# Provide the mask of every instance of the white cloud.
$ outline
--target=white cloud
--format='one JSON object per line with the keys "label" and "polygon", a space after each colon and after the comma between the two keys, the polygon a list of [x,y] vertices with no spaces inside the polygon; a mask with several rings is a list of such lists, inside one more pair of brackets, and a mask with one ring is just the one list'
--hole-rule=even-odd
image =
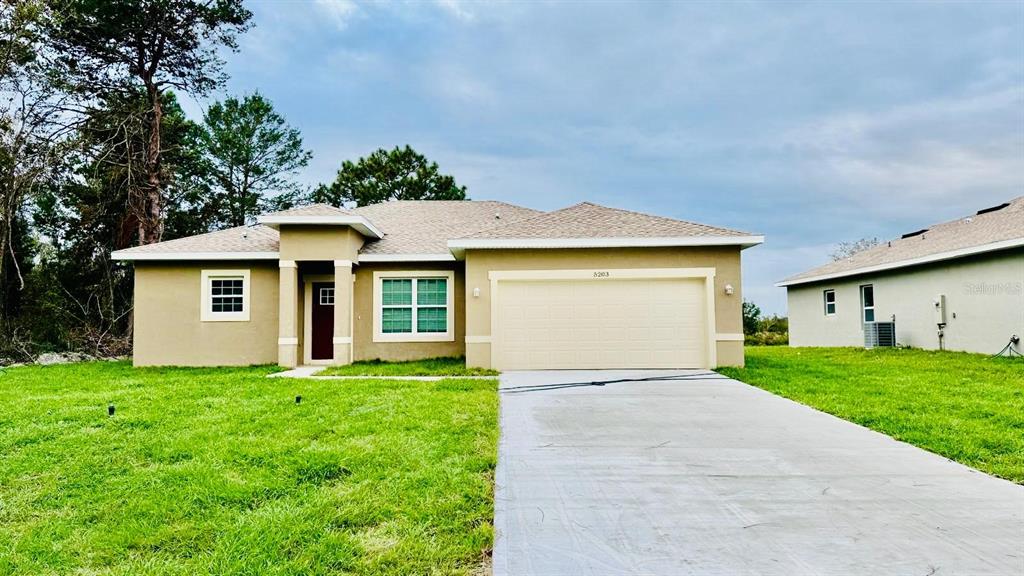
{"label": "white cloud", "polygon": [[1007,130],[1006,126],[1024,126],[1024,88],[1006,88],[986,93],[919,101],[874,113],[863,112],[834,114],[799,126],[780,137],[781,146],[794,150],[800,173],[813,187],[843,196],[848,201],[876,214],[891,217],[911,213],[928,223],[930,217],[945,214],[950,206],[969,209],[978,204],[1016,194],[1024,187],[1024,130]]}
{"label": "white cloud", "polygon": [[471,22],[475,20],[475,16],[468,8],[469,3],[459,0],[434,0],[436,5],[459,20],[466,22]]}
{"label": "white cloud", "polygon": [[818,243],[796,247],[779,247],[769,235],[764,245],[747,249],[742,252],[743,264],[743,298],[755,303],[767,314],[786,314],[786,290],[774,285],[785,278],[827,262],[830,254],[834,249],[835,245]]}
{"label": "white cloud", "polygon": [[354,0],[315,0],[316,6],[331,19],[334,24],[340,29],[345,29],[359,13],[359,7]]}
{"label": "white cloud", "polygon": [[441,63],[431,68],[422,70],[421,82],[424,89],[439,97],[443,103],[450,106],[461,107],[470,106],[476,108],[478,113],[487,111],[496,105],[499,96],[486,80],[478,75],[457,65]]}

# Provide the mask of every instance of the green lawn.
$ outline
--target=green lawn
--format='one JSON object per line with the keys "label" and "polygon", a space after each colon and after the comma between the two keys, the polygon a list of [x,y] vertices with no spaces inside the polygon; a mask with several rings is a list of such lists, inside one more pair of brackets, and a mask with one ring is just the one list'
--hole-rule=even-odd
{"label": "green lawn", "polygon": [[402,362],[387,362],[379,360],[359,361],[349,365],[332,367],[322,371],[317,375],[368,376],[496,376],[498,372],[490,369],[466,367],[464,358],[458,357],[441,357],[428,359]]}
{"label": "green lawn", "polygon": [[[375,574],[474,574],[480,571],[492,542],[493,472],[496,461],[498,399],[495,380],[393,381],[374,380],[324,381],[264,378],[277,368],[217,369],[134,369],[123,363],[95,363],[79,365],[0,370],[0,574]],[[107,417],[108,402],[116,404],[115,417]]]}
{"label": "green lawn", "polygon": [[895,349],[751,347],[747,349],[745,368],[721,368],[721,373],[862,425],[986,472],[1024,484],[1024,361],[962,353]]}

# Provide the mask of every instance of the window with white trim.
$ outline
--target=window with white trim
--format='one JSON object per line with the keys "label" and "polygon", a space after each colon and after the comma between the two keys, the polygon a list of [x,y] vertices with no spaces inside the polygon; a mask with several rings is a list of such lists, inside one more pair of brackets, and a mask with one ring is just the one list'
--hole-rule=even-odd
{"label": "window with white trim", "polygon": [[375,272],[375,341],[454,341],[453,325],[453,274],[447,271],[413,273]]}
{"label": "window with white trim", "polygon": [[201,274],[202,290],[202,300],[201,321],[248,321],[250,316],[249,304],[250,282],[250,270],[202,270]]}
{"label": "window with white trim", "polygon": [[873,291],[873,285],[863,285],[861,288],[861,297],[863,312],[862,319],[864,323],[875,322],[875,307]]}
{"label": "window with white trim", "polygon": [[244,307],[243,290],[244,280],[240,277],[231,277],[229,278],[215,278],[211,279],[211,311],[215,313],[224,312],[244,312]]}
{"label": "window with white trim", "polygon": [[835,290],[829,289],[824,291],[824,303],[825,315],[828,316],[835,315],[836,311],[836,297]]}
{"label": "window with white trim", "polygon": [[333,306],[335,298],[335,291],[334,287],[320,287],[319,290],[319,304],[322,306]]}

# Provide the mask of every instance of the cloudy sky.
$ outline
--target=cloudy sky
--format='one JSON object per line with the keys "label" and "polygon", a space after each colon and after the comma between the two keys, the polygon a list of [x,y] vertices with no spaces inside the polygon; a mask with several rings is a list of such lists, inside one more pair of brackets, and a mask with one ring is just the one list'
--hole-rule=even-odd
{"label": "cloudy sky", "polygon": [[[227,57],[230,83],[219,96],[260,91],[299,129],[316,157],[301,178],[308,183],[331,180],[339,164],[381,147],[411,144],[467,186],[473,199],[497,199],[552,210],[584,200],[766,234],[768,242],[745,252],[745,296],[771,312],[785,312],[784,290],[772,287],[776,280],[826,261],[836,242],[868,236],[887,238],[1024,194],[1024,3],[833,2],[829,3],[475,3],[450,0],[392,3],[323,0],[315,2],[251,2],[255,27],[241,39],[240,51]],[[191,114],[200,114],[204,101],[186,102]]]}

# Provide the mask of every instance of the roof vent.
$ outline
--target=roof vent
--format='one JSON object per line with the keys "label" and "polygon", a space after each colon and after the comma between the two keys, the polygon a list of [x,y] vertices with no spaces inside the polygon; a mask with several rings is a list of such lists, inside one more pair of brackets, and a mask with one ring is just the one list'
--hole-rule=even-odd
{"label": "roof vent", "polygon": [[1006,202],[999,205],[987,208],[977,211],[977,215],[980,215],[998,211],[1010,206],[1010,203]]}
{"label": "roof vent", "polygon": [[501,216],[500,212],[496,213],[495,214],[495,219],[500,219],[501,217]]}
{"label": "roof vent", "polygon": [[929,230],[926,228],[924,229],[923,229],[908,233],[902,235],[900,239],[905,239],[921,235],[922,235]]}

